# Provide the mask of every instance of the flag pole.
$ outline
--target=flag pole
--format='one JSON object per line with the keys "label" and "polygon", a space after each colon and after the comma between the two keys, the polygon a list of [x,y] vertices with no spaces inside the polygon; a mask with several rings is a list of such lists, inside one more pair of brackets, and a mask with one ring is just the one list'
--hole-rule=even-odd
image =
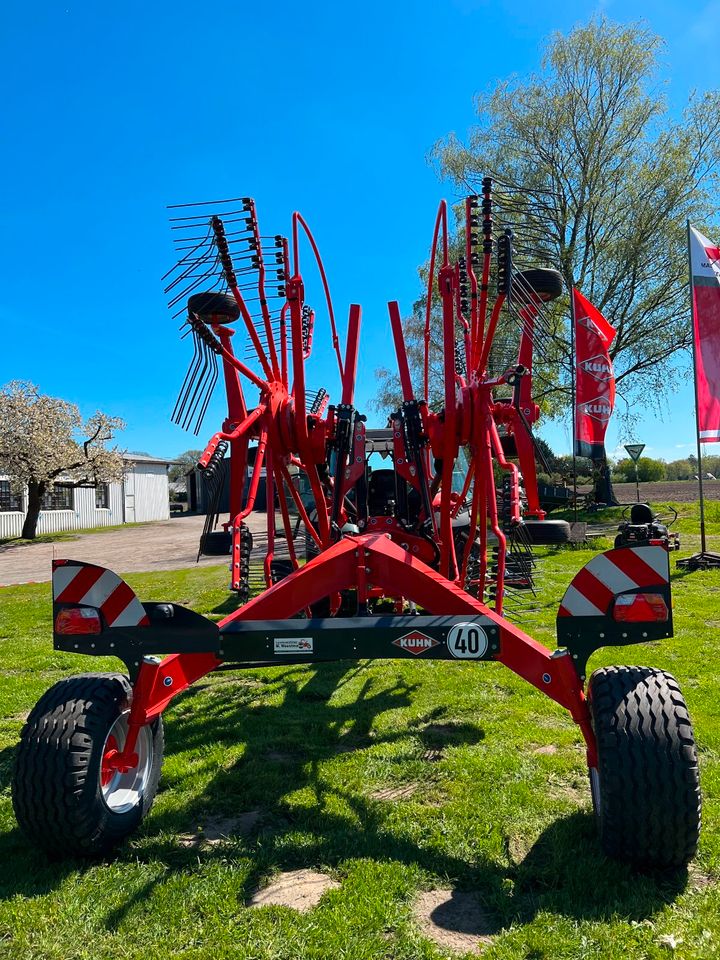
{"label": "flag pole", "polygon": [[696,434],[697,448],[698,471],[700,502],[701,555],[706,553],[706,540],[702,459],[699,418],[699,400],[697,370],[697,360],[695,312],[693,284],[690,222],[688,218],[687,223],[687,244],[688,256],[689,290],[690,313],[692,337],[693,359],[693,377],[695,401]]}
{"label": "flag pole", "polygon": [[576,387],[575,378],[576,374],[575,339],[575,317],[574,282],[571,287],[570,295],[571,337],[570,341],[571,347],[570,365],[571,369],[571,406],[572,428],[572,454],[573,476],[573,491],[574,521],[577,522],[577,480],[576,457]]}
{"label": "flag pole", "polygon": [[700,510],[701,551],[691,556],[677,561],[677,566],[691,570],[714,568],[720,567],[720,553],[707,552],[704,499],[702,451],[700,429],[699,398],[698,369],[698,345],[696,341],[696,313],[693,282],[692,245],[691,225],[688,218],[687,225],[690,315],[692,331],[693,378],[695,398],[696,433]]}

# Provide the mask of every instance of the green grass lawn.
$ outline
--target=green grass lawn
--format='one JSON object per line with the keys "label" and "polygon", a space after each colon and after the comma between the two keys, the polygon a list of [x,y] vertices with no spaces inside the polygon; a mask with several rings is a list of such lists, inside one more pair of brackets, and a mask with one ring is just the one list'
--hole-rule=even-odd
{"label": "green grass lawn", "polygon": [[133,527],[146,526],[148,522],[138,522],[136,523],[125,523],[117,525],[111,525],[97,526],[88,528],[67,530],[41,534],[30,540],[17,537],[0,538],[0,546],[8,545],[19,546],[77,540],[81,535],[112,532]]}
{"label": "green grass lawn", "polygon": [[[419,891],[438,887],[477,891],[496,933],[486,958],[712,958],[720,956],[720,687],[716,631],[720,622],[720,572],[684,574],[674,573],[676,638],[644,647],[600,651],[591,667],[623,661],[667,668],[679,678],[690,707],[700,748],[704,826],[699,856],[686,875],[643,875],[602,857],[596,837],[581,739],[565,712],[498,664],[389,661],[282,667],[209,676],[177,701],[165,714],[167,745],[163,779],[155,807],[138,834],[108,861],[51,863],[25,843],[14,823],[9,787],[14,748],[25,715],[48,685],[73,672],[118,668],[114,661],[93,662],[51,650],[49,584],[0,588],[0,957],[27,960],[222,958],[435,958],[449,955],[422,935],[412,916],[412,901]],[[174,600],[209,615],[223,607],[227,571],[214,567],[126,577],[143,599]],[[319,869],[341,883],[307,914],[278,907],[248,909],[245,899],[277,872],[301,868]],[[574,571],[591,558],[592,550],[546,551],[539,572],[540,601],[524,628],[552,647],[557,604]],[[257,811],[253,830],[216,843],[186,842],[218,818],[235,818]],[[405,800],[377,799],[380,789],[407,785]]]}

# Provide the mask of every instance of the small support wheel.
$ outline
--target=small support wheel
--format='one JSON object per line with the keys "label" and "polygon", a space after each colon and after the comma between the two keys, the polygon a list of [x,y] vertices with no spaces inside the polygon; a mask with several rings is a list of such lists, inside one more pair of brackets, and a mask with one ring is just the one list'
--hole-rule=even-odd
{"label": "small support wheel", "polygon": [[99,856],[108,852],[136,829],[151,807],[157,790],[163,756],[164,738],[161,718],[142,728],[135,748],[132,767],[118,769],[113,760],[125,743],[132,690],[128,678],[120,674],[85,674],[62,680],[47,691],[32,710],[21,735],[12,784],[12,800],[18,823],[28,839],[52,856]]}
{"label": "small support wheel", "polygon": [[201,554],[207,556],[229,556],[232,551],[232,533],[223,531],[213,531],[206,534],[201,538],[200,549]]}
{"label": "small support wheel", "polygon": [[589,684],[591,714],[597,741],[598,767],[590,770],[592,797],[603,849],[608,856],[648,868],[676,868],[686,866],[695,854],[700,833],[701,809],[697,756],[692,727],[685,702],[675,679],[669,674],[652,668],[620,666],[600,669],[592,674]]}
{"label": "small support wheel", "polygon": [[569,542],[571,537],[571,529],[569,523],[563,520],[525,520],[518,529],[522,530],[531,544],[540,545],[550,545],[561,544]]}
{"label": "small support wheel", "polygon": [[188,300],[188,309],[205,320],[215,319],[230,322],[236,321],[240,316],[240,310],[233,295],[215,291],[192,294]]}

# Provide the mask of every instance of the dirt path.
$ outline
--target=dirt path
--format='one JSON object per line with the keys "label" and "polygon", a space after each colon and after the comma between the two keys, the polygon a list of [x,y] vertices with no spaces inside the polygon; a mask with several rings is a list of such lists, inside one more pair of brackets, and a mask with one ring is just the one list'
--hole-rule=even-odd
{"label": "dirt path", "polygon": [[[51,562],[53,558],[79,559],[110,568],[119,573],[178,569],[195,566],[198,544],[204,521],[204,516],[183,516],[160,522],[144,524],[110,532],[78,535],[77,539],[48,543],[15,546],[11,544],[0,546],[0,585],[48,581],[51,576]],[[250,526],[259,555],[264,554],[266,514],[253,514],[251,518]],[[200,566],[228,564],[229,557],[201,557]],[[278,548],[277,556],[288,555]]]}

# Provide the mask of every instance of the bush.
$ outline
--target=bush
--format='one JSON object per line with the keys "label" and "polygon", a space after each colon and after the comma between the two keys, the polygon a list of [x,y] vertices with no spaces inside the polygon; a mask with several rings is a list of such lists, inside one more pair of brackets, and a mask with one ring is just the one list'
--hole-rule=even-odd
{"label": "bush", "polygon": [[[666,473],[666,467],[665,462],[646,457],[641,457],[637,462],[637,475],[640,482],[653,482],[665,479]],[[634,482],[636,474],[635,471],[635,462],[628,458],[619,461],[615,468],[617,472],[623,477],[624,482]]]}
{"label": "bush", "polygon": [[679,459],[666,464],[666,478],[669,480],[686,480],[691,479],[696,471],[688,459]]}

